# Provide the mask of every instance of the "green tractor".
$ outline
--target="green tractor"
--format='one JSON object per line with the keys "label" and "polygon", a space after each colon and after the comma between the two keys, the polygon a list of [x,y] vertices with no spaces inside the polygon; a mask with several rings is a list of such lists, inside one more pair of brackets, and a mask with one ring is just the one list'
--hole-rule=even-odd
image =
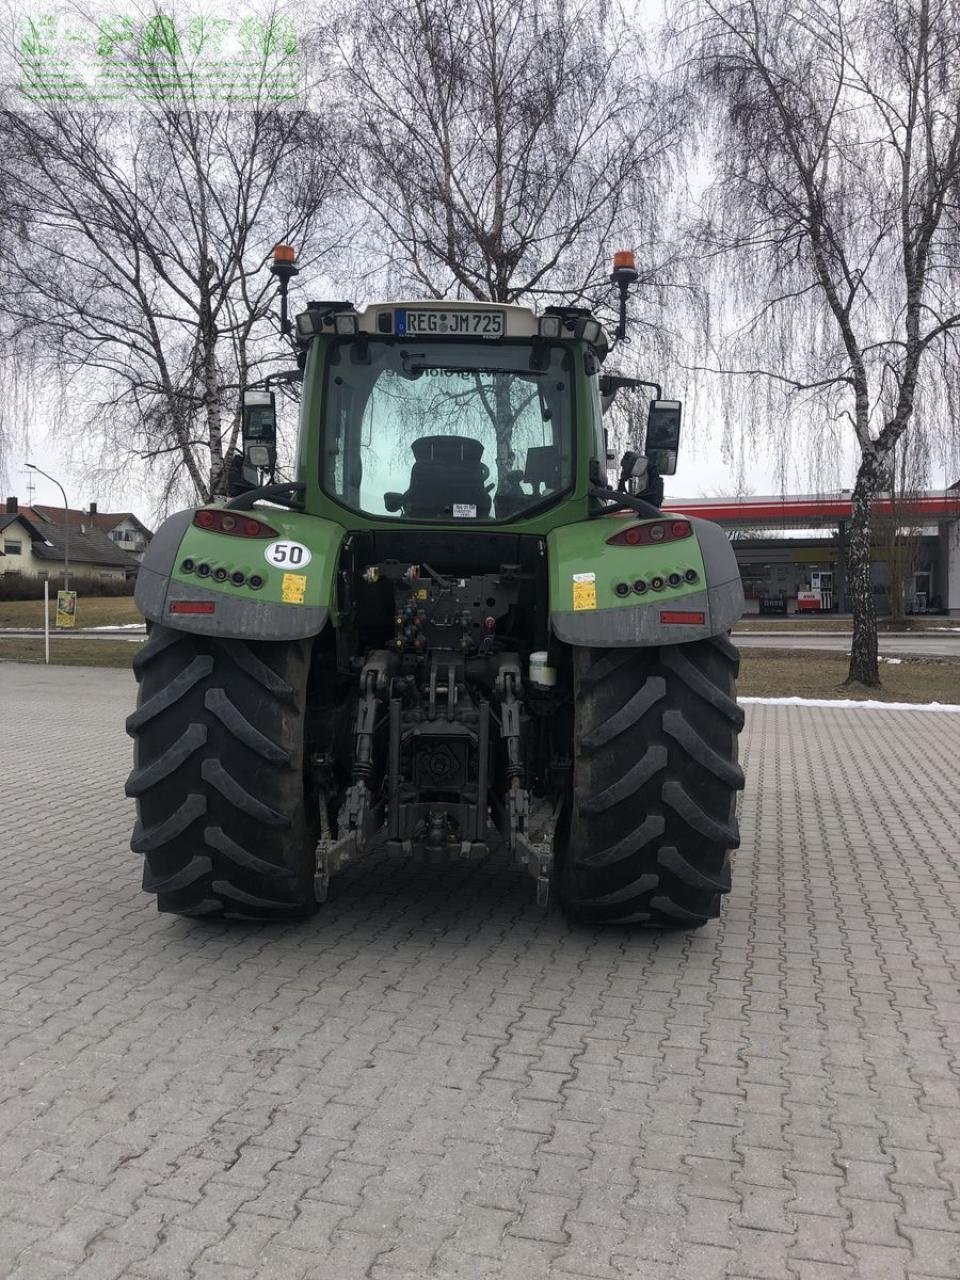
{"label": "green tractor", "polygon": [[[587,309],[436,300],[376,303],[359,312],[350,302],[310,302],[293,324],[286,315],[293,250],[279,245],[273,268],[280,280],[283,330],[293,332],[298,366],[244,393],[243,456],[231,475],[229,500],[178,513],[163,523],[145,555],[135,594],[150,636],[134,662],[140,699],[126,726],[135,740],[135,765],[126,787],[139,806],[131,847],[145,857],[144,885],[164,912],[266,919],[302,916],[326,898],[331,875],[372,849],[441,862],[504,849],[532,874],[541,904],[552,889],[571,916],[590,922],[693,928],[718,915],[736,845],[737,736],[744,720],[734,694],[739,655],[728,637],[744,601],[735,558],[724,533],[711,523],[662,510],[662,478],[675,471],[681,408],[656,386],[603,371],[610,344],[601,324]],[[645,446],[625,454],[612,480],[603,415],[615,395],[652,389]],[[275,481],[276,381],[302,383],[295,482]],[[626,253],[614,261],[622,340],[634,263]]]}

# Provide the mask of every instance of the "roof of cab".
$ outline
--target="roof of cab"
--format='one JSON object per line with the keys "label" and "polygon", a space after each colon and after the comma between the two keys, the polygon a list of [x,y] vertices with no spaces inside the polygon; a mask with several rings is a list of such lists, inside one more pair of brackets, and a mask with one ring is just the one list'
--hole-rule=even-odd
{"label": "roof of cab", "polygon": [[[505,322],[504,336],[508,338],[531,338],[539,333],[540,318],[534,309],[514,304],[469,300],[429,299],[394,300],[371,303],[358,313],[358,331],[372,335],[385,336],[393,332],[395,312],[408,310],[429,311],[482,311],[503,313]],[[609,338],[601,325],[601,336],[596,349],[602,362],[609,352]],[[574,336],[561,329],[560,339]],[[387,317],[382,328],[380,317]]]}

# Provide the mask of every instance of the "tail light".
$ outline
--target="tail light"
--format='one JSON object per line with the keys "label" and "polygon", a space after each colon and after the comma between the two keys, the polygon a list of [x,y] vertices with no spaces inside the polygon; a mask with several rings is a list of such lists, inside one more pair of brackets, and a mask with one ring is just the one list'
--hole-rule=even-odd
{"label": "tail light", "polygon": [[692,536],[692,527],[686,520],[666,520],[649,523],[633,524],[605,540],[609,546],[643,546],[656,545],[679,540]]}
{"label": "tail light", "polygon": [[665,624],[688,625],[703,625],[705,621],[705,613],[700,611],[660,611],[660,623]]}
{"label": "tail light", "polygon": [[194,600],[180,600],[169,603],[169,614],[188,615],[209,615],[215,612],[215,602]]}
{"label": "tail light", "polygon": [[235,513],[227,510],[217,509],[200,509],[194,516],[193,525],[201,529],[245,538],[277,537],[277,530],[260,520],[239,512]]}

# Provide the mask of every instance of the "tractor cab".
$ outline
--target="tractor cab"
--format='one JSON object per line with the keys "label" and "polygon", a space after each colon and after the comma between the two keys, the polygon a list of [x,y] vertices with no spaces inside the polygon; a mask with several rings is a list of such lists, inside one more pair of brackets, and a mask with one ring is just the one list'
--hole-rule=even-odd
{"label": "tractor cab", "polygon": [[[297,318],[297,332],[313,336],[306,358],[305,383],[315,390],[320,422],[302,421],[299,463],[307,474],[318,460],[318,483],[323,496],[352,513],[373,519],[461,526],[510,522],[546,510],[572,492],[577,475],[577,422],[590,420],[595,406],[577,404],[578,381],[583,382],[585,359],[599,369],[599,356],[584,357],[583,331],[587,322],[593,339],[606,350],[601,325],[584,313],[537,316],[528,308],[490,303],[374,305],[359,313],[337,304],[315,303]],[[595,429],[590,442],[597,452],[603,435]]]}

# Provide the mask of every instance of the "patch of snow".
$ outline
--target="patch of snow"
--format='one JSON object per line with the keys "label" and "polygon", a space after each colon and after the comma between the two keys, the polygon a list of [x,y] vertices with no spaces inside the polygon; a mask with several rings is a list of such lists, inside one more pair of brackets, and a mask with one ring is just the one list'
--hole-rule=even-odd
{"label": "patch of snow", "polygon": [[81,628],[82,630],[94,632],[105,631],[122,631],[135,630],[144,631],[144,622],[134,622],[125,624],[108,624]]}
{"label": "patch of snow", "polygon": [[902,658],[880,656],[879,661],[892,665],[897,665],[902,664]]}
{"label": "patch of snow", "polygon": [[960,714],[960,705],[955,704],[890,702],[876,700],[822,699],[794,697],[755,697],[745,696],[737,700],[743,704],[771,705],[866,710],[906,711],[935,711]]}

